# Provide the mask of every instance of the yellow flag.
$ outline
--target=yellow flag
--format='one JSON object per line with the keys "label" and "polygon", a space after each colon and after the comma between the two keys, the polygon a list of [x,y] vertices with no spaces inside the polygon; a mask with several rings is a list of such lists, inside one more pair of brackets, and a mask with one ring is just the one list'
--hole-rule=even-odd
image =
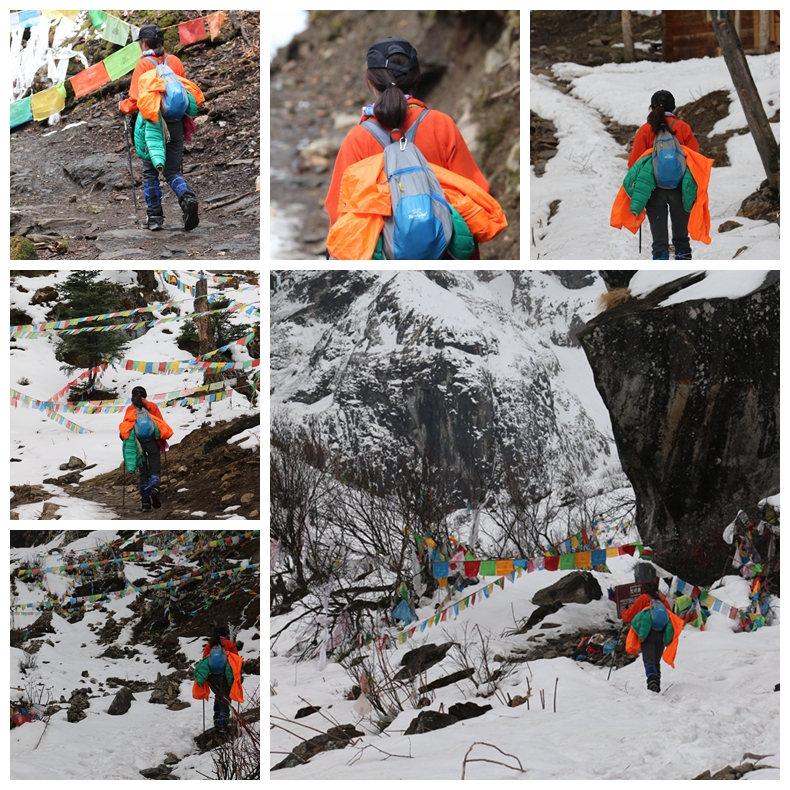
{"label": "yellow flag", "polygon": [[33,114],[34,120],[39,121],[44,120],[53,114],[62,110],[65,106],[65,88],[63,88],[61,83],[60,85],[35,94],[31,98],[31,107]]}

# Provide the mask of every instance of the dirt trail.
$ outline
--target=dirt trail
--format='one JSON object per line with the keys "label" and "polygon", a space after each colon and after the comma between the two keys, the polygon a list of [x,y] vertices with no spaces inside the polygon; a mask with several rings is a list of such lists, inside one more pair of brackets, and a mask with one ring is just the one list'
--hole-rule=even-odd
{"label": "dirt trail", "polygon": [[[184,63],[187,76],[199,84],[206,97],[196,117],[197,131],[184,147],[183,173],[199,200],[200,225],[190,232],[184,232],[181,211],[169,185],[162,183],[165,228],[154,233],[136,226],[123,117],[117,108],[121,92],[128,92],[131,74],[80,99],[70,98],[59,123],[52,127],[32,121],[12,130],[10,141],[11,234],[32,240],[39,259],[88,260],[132,260],[137,259],[254,260],[260,257],[260,194],[255,185],[260,173],[260,23],[253,12],[236,12],[251,45],[225,25],[225,36],[186,47],[176,46],[174,52]],[[141,181],[142,167],[131,143],[139,219],[144,221],[146,214]]]}

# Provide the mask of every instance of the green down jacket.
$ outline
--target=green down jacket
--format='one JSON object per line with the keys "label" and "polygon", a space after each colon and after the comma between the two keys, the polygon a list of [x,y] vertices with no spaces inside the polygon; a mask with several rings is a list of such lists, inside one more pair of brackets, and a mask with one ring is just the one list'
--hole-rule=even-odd
{"label": "green down jacket", "polygon": [[136,437],[136,433],[133,428],[126,440],[123,440],[122,452],[126,470],[131,473],[141,466],[142,462],[142,450]]}
{"label": "green down jacket", "polygon": [[[135,125],[134,138],[136,152],[140,158],[150,161],[154,167],[165,166],[166,148],[163,133],[164,122],[160,113],[160,123],[153,123],[145,118],[138,112]],[[197,116],[197,103],[190,92],[186,91],[189,105],[186,114],[193,118]]]}
{"label": "green down jacket", "polygon": [[[629,170],[623,182],[623,186],[627,194],[631,198],[630,211],[635,216],[639,216],[644,209],[653,191],[656,187],[652,164],[652,155],[647,155],[641,157]],[[681,184],[684,210],[690,211],[697,197],[697,185],[689,168],[686,168]]]}
{"label": "green down jacket", "polygon": [[[652,626],[652,615],[649,607],[636,614],[631,622],[631,625],[639,637],[640,641],[644,641],[651,630]],[[663,643],[665,647],[669,645],[674,637],[674,629],[671,619],[665,627],[663,631]]]}

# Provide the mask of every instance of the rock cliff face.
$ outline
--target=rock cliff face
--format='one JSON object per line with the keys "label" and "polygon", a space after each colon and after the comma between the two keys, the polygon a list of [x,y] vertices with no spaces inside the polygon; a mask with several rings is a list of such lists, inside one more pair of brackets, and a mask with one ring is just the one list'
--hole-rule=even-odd
{"label": "rock cliff face", "polygon": [[740,298],[701,299],[660,306],[667,297],[704,278],[704,273],[690,275],[593,318],[579,336],[592,368],[597,386],[610,413],[621,463],[636,492],[637,521],[643,540],[654,547],[657,561],[688,580],[703,585],[719,577],[733,548],[722,542],[721,534],[740,509],[751,510],[761,498],[779,491],[779,275],[772,271],[759,288]]}
{"label": "rock cliff face", "polygon": [[[483,493],[496,471],[506,465],[538,492],[589,477],[609,461],[619,471],[609,454],[608,425],[596,425],[580,399],[594,389],[574,331],[583,324],[603,286],[595,273],[402,271],[396,272],[331,271],[281,273],[282,286],[271,302],[271,396],[273,412],[283,411],[313,426],[335,456],[347,466],[359,462],[374,464],[393,480],[404,461],[412,457],[426,458],[438,468],[456,507]],[[597,395],[592,392],[601,414],[606,416]]]}

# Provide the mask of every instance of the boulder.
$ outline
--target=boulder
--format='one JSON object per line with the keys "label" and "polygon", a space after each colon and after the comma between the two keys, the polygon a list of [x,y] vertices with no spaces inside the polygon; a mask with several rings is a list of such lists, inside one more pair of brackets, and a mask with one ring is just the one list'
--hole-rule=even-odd
{"label": "boulder", "polygon": [[449,707],[448,711],[451,716],[455,716],[459,720],[469,719],[481,716],[488,711],[492,709],[493,705],[480,705],[470,702],[456,703]]}
{"label": "boulder", "polygon": [[131,703],[135,698],[130,689],[123,687],[116,694],[108,710],[108,714],[113,715],[123,715],[130,709]]}
{"label": "boulder", "polygon": [[579,336],[598,389],[609,412],[622,467],[634,487],[637,508],[636,519],[643,540],[654,549],[659,565],[697,584],[709,584],[719,577],[733,549],[721,540],[722,532],[742,508],[753,516],[757,501],[779,491],[779,272],[771,272],[754,291],[738,298],[703,298],[662,305],[668,298],[705,279],[705,272],[688,275],[592,318]]}
{"label": "boulder", "polygon": [[35,305],[57,301],[59,300],[59,295],[56,289],[51,286],[46,286],[46,287],[38,289],[31,300],[30,304]]}
{"label": "boulder", "polygon": [[404,735],[418,734],[441,729],[450,726],[460,720],[455,716],[447,713],[443,713],[436,711],[427,710],[422,712],[413,720],[405,731]]}
{"label": "boulder", "polygon": [[445,656],[452,646],[450,642],[439,645],[431,644],[427,644],[407,652],[403,657],[401,661],[401,668],[395,676],[396,679],[408,679],[419,675],[432,666],[440,662]]}
{"label": "boulder", "polygon": [[532,603],[540,607],[552,607],[556,604],[575,603],[586,604],[604,597],[598,581],[589,572],[579,571],[570,573],[551,585],[538,591],[532,598]]}
{"label": "boulder", "polygon": [[309,761],[315,755],[325,751],[345,748],[351,742],[352,738],[360,737],[365,735],[349,724],[331,728],[326,732],[312,738],[297,745],[287,757],[270,770],[276,770],[303,764]]}

